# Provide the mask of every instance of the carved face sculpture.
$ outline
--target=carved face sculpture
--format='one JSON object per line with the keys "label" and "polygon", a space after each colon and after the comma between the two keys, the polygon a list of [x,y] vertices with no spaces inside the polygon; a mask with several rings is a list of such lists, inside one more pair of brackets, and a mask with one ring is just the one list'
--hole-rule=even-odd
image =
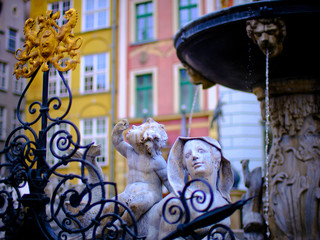
{"label": "carved face sculpture", "polygon": [[187,141],[184,147],[183,152],[184,163],[186,168],[188,172],[192,178],[203,177],[209,176],[215,172],[216,174],[219,169],[220,164],[221,160],[221,155],[218,149],[201,140],[194,140],[190,141]]}
{"label": "carved face sculpture", "polygon": [[[221,146],[216,140],[209,137],[178,137],[171,149],[168,158],[168,180],[175,194],[178,196],[185,186],[185,175],[187,171],[192,179],[197,178],[207,178],[213,177],[213,183],[224,198],[230,200],[229,194],[233,184],[233,175],[230,163],[221,153]],[[186,158],[185,156],[188,152],[192,153],[191,149],[194,150],[193,154],[199,158],[195,160],[196,164],[192,163],[192,158],[187,158],[192,156],[192,154]]]}
{"label": "carved face sculpture", "polygon": [[40,50],[41,56],[45,58],[46,59],[53,54],[57,44],[55,37],[55,32],[49,29],[48,29],[44,31],[40,38]]}
{"label": "carved face sculpture", "polygon": [[277,19],[269,19],[247,20],[247,31],[248,35],[259,47],[265,55],[269,52],[269,57],[274,57],[278,55],[282,52],[284,38],[286,34],[285,24],[282,20],[275,18]]}

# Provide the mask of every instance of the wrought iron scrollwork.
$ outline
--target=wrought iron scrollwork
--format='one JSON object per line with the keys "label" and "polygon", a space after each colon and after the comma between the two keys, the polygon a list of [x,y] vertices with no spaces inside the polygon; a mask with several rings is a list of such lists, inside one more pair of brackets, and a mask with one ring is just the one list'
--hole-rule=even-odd
{"label": "wrought iron scrollwork", "polygon": [[[212,209],[212,204],[214,200],[214,195],[211,186],[204,179],[194,179],[187,183],[178,197],[169,198],[164,204],[162,211],[164,220],[168,223],[177,225],[177,229],[164,238],[162,240],[168,240],[180,237],[186,238],[191,237],[194,239],[202,239],[206,235],[208,240],[213,239],[226,239],[231,240],[235,239],[233,231],[227,226],[219,222],[233,214],[233,212],[242,207],[250,199],[238,201],[234,203]],[[190,187],[195,183],[200,183],[205,187],[201,188],[206,190],[195,189],[190,191]],[[200,233],[197,230],[202,229]]]}
{"label": "wrought iron scrollwork", "polygon": [[[162,210],[162,214],[164,219],[167,223],[174,224],[181,222],[187,223],[190,222],[190,205],[192,210],[201,213],[208,211],[211,205],[214,200],[214,195],[211,187],[206,181],[198,179],[188,181],[182,191],[179,197],[174,197],[170,198],[165,202]],[[189,187],[196,182],[200,182],[204,185],[207,190],[206,192],[200,189],[193,190],[195,191],[190,191]],[[187,200],[189,204],[188,206]]]}
{"label": "wrought iron scrollwork", "polygon": [[[28,218],[34,218],[43,236],[48,239],[117,239],[126,237],[130,239],[143,239],[138,237],[138,232],[134,216],[129,208],[117,200],[117,197],[110,199],[106,197],[108,188],[113,188],[113,192],[117,195],[116,183],[105,182],[99,174],[98,169],[91,162],[86,160],[87,154],[93,143],[88,145],[81,145],[79,130],[75,124],[65,119],[70,109],[72,101],[71,91],[61,72],[59,74],[67,89],[69,98],[67,106],[63,106],[66,112],[58,111],[62,109],[62,101],[57,96],[48,98],[48,74],[44,71],[43,82],[43,97],[42,102],[36,101],[29,105],[29,114],[35,117],[29,121],[23,121],[20,115],[16,116],[21,124],[9,134],[4,148],[0,153],[5,155],[5,160],[0,165],[0,169],[3,174],[0,182],[3,187],[0,191],[0,230],[5,232],[6,238],[17,239],[15,233],[21,228],[28,213]],[[125,209],[132,218],[133,226],[128,227],[119,214],[119,208]],[[18,115],[20,111],[22,99],[34,81],[39,68],[31,78],[18,103]],[[64,173],[63,169],[75,164],[80,168],[79,174],[71,173]],[[64,124],[70,127],[55,131],[47,142],[48,131]],[[96,176],[97,182],[90,182],[86,173],[90,169]],[[55,158],[55,164],[49,164],[46,160],[48,152]],[[80,149],[84,151],[81,158],[75,158],[75,153]],[[41,129],[38,134],[32,127],[40,122]],[[20,190],[28,185],[30,191],[24,195]],[[104,211],[107,205],[112,205],[112,211],[108,212]],[[78,188],[72,188],[72,182],[79,182]],[[25,211],[26,207],[31,209],[27,214]],[[53,187],[51,183],[56,183]]]}
{"label": "wrought iron scrollwork", "polygon": [[[80,48],[82,40],[74,36],[72,31],[77,21],[77,12],[73,9],[69,9],[64,16],[67,21],[62,27],[57,26],[55,20],[60,17],[60,12],[54,13],[48,11],[45,17],[41,16],[35,20],[29,19],[25,23],[26,42],[23,50],[19,49],[16,53],[17,62],[14,73],[18,80],[21,76],[30,78],[18,101],[16,115],[20,125],[9,134],[0,155],[4,156],[0,164],[1,177],[0,182],[0,231],[6,239],[17,239],[22,238],[29,234],[38,239],[116,239],[120,238],[133,239],[139,239],[134,216],[129,208],[118,201],[116,184],[111,182],[105,182],[98,169],[93,163],[87,160],[88,153],[93,144],[81,145],[81,138],[80,133],[76,125],[70,121],[65,119],[70,110],[72,102],[71,90],[62,72],[74,68],[79,61],[79,54],[76,50]],[[20,114],[24,97],[33,84],[37,81],[36,77],[40,69],[43,73],[42,84],[42,98],[31,103],[27,110],[28,120],[23,120]],[[49,68],[55,68],[66,91],[66,95],[63,100],[56,96],[49,96]],[[119,208],[128,212],[132,219],[133,226],[128,227],[119,214]],[[65,168],[73,165],[78,166],[78,173],[65,173]],[[107,199],[107,190],[112,187],[116,197]],[[85,173],[90,171],[95,177],[95,181],[91,181]],[[80,158],[77,154],[78,149],[84,151]],[[38,23],[38,33],[33,26]],[[52,163],[48,161],[48,156],[53,159]],[[75,181],[81,184],[74,185]]]}

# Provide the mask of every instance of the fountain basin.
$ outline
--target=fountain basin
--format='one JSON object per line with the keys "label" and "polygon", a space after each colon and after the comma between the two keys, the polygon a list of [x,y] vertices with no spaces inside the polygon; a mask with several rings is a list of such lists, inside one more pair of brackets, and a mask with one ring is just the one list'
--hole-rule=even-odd
{"label": "fountain basin", "polygon": [[284,20],[286,27],[286,35],[283,44],[283,50],[281,54],[269,59],[269,79],[270,83],[286,80],[299,79],[311,79],[317,82],[320,81],[320,73],[317,59],[320,54],[320,46],[319,41],[316,37],[316,33],[320,22],[320,2],[307,0],[301,1],[260,1],[228,8],[220,11],[205,15],[186,25],[177,33],[174,39],[174,43],[179,60],[190,67],[199,74],[207,81],[211,83],[217,83],[230,88],[251,93],[255,87],[265,86],[266,57],[256,44],[248,36],[246,30],[246,22],[251,19],[268,18],[274,18],[279,17]]}

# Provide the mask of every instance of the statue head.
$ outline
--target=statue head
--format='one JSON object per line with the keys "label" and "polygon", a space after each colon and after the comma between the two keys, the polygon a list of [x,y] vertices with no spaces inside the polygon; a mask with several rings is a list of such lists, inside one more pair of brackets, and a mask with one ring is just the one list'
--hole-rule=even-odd
{"label": "statue head", "polygon": [[176,194],[184,188],[186,175],[189,175],[192,179],[201,178],[208,178],[210,175],[214,181],[212,188],[220,192],[225,199],[230,200],[229,194],[233,184],[233,175],[230,163],[222,154],[220,144],[215,140],[209,137],[179,137],[174,144],[169,154],[168,161],[168,179],[175,193]]}
{"label": "statue head", "polygon": [[166,144],[168,138],[165,129],[163,125],[158,123],[151,118],[148,118],[145,123],[144,123],[139,126],[132,126],[132,129],[129,130],[126,135],[126,138],[130,145],[134,148],[136,152],[140,153],[144,153],[148,154],[152,156],[161,154],[161,150]]}
{"label": "statue head", "polygon": [[216,180],[217,174],[220,168],[221,157],[221,153],[217,148],[202,140],[196,139],[194,140],[190,140],[186,142],[184,146],[182,155],[183,159],[182,163],[184,168],[189,175],[193,179],[201,177],[201,178],[205,178],[209,176],[213,176]]}
{"label": "statue head", "polygon": [[252,39],[254,43],[258,45],[261,50],[265,55],[268,53],[270,58],[278,55],[282,52],[283,46],[283,42],[286,35],[286,27],[284,21],[279,18],[275,18],[269,19],[258,19],[248,20],[246,28],[248,36]]}

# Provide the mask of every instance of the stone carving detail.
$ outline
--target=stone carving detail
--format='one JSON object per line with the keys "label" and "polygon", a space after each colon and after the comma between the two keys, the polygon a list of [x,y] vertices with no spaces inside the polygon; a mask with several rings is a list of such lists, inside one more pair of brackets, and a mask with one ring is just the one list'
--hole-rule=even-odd
{"label": "stone carving detail", "polygon": [[[60,18],[60,12],[52,13],[52,10],[47,10],[46,17],[40,16],[35,20],[30,18],[25,22],[24,29],[25,39],[24,50],[20,49],[16,51],[15,56],[18,61],[16,64],[14,73],[17,79],[21,77],[29,78],[43,62],[42,71],[48,71],[49,69],[48,63],[52,63],[55,68],[60,71],[67,71],[71,69],[74,69],[79,61],[79,54],[76,50],[80,48],[82,42],[81,38],[76,38],[72,32],[77,22],[77,13],[75,9],[71,9],[66,12],[64,17],[67,21],[64,25],[60,27],[56,24],[56,20]],[[34,30],[35,23],[37,23],[38,31]],[[60,61],[68,56],[69,60]]]}
{"label": "stone carving detail", "polygon": [[[141,219],[138,223],[138,226],[141,231],[140,235],[146,235],[149,240],[162,239],[177,229],[178,225],[186,221],[192,220],[199,216],[204,212],[230,203],[230,193],[233,183],[233,175],[230,163],[222,154],[220,144],[215,140],[209,137],[179,137],[174,144],[169,154],[168,161],[168,178],[173,191],[150,209]],[[178,197],[181,193],[186,195],[189,212],[185,212],[181,202]],[[197,230],[195,234],[202,237],[209,233],[209,227]],[[200,181],[194,181],[197,179],[202,179],[207,181],[211,187],[213,195],[210,194],[210,189],[207,185]],[[230,219],[226,218],[221,223],[225,225],[230,225]],[[182,191],[189,180],[186,192]]]}
{"label": "stone carving detail", "polygon": [[[167,166],[165,161],[161,156],[160,150],[165,144],[167,136],[163,126],[149,118],[145,123],[139,126],[134,126],[126,134],[127,143],[124,139],[123,133],[129,126],[128,120],[121,120],[117,123],[112,132],[112,140],[115,148],[126,157],[129,164],[128,183],[124,192],[117,195],[117,201],[107,201],[103,208],[102,216],[112,216],[116,206],[118,207],[117,214],[122,217],[111,223],[109,218],[105,218],[97,231],[97,236],[108,235],[121,236],[123,229],[127,232],[133,217],[137,219],[139,236],[146,236],[146,239],[162,239],[176,229],[178,225],[186,221],[191,221],[205,212],[230,203],[230,193],[233,183],[233,175],[230,162],[222,156],[220,143],[209,137],[199,137],[195,138],[179,137],[172,148],[168,158],[168,179],[167,175]],[[230,218],[222,220],[216,227],[206,227],[193,232],[198,236],[205,236],[211,230],[218,233],[212,232],[212,239],[215,234],[229,236]],[[92,222],[92,216],[96,216],[100,210],[96,206],[78,220],[84,225]],[[93,184],[99,181],[94,179],[95,175],[100,174],[101,170],[89,172],[89,181]],[[162,183],[171,191],[166,197],[162,199]],[[179,194],[184,194],[186,203],[181,203]],[[80,209],[76,208],[68,210],[75,214]],[[180,209],[180,212],[172,213],[174,209]],[[183,208],[182,204],[187,204],[189,208]],[[95,163],[88,155],[88,161]],[[172,223],[172,218],[179,219]],[[169,215],[164,213],[163,211],[169,211]],[[95,165],[96,169],[100,167]],[[130,216],[126,217],[129,212]]]}
{"label": "stone carving detail", "polygon": [[[269,155],[269,210],[268,214],[271,234],[272,239],[317,239],[320,235],[320,219],[319,215],[320,199],[320,97],[318,93],[294,93],[278,96],[271,96],[269,101],[270,105],[270,124],[273,135],[273,140]],[[261,100],[261,105],[264,110],[264,100]]]}
{"label": "stone carving detail", "polygon": [[[134,126],[127,132],[126,137],[128,143],[124,141],[123,132],[124,131],[129,128],[129,122],[126,120],[121,120],[117,123],[112,132],[112,142],[114,146],[123,156],[127,158],[129,169],[127,181],[127,185],[124,191],[118,195],[119,201],[127,205],[132,211],[137,221],[138,219],[156,203],[162,199],[162,183],[166,186],[169,191],[171,191],[171,187],[168,182],[167,175],[167,163],[161,155],[161,149],[165,146],[167,139],[167,135],[164,126],[156,122],[151,118],[148,118],[145,123],[139,126]],[[123,220],[130,226],[131,224],[131,217],[128,212],[121,212],[121,208],[119,215],[121,215]],[[106,207],[103,212],[112,212],[114,208],[112,205],[111,208]]]}
{"label": "stone carving detail", "polygon": [[215,83],[207,81],[204,77],[189,66],[187,64],[183,64],[186,69],[188,74],[190,77],[190,81],[192,84],[199,85],[201,84],[203,88],[203,89],[207,89],[215,85]]}
{"label": "stone carving detail", "polygon": [[250,173],[249,168],[249,160],[244,160],[240,163],[242,163],[243,173],[245,185],[248,188],[246,193],[244,196],[245,199],[254,198],[242,207],[242,217],[244,233],[244,238],[248,240],[261,240],[265,239],[265,222],[262,216],[262,196],[263,184],[262,171],[261,167],[255,168]]}
{"label": "stone carving detail", "polygon": [[248,36],[252,39],[254,43],[258,45],[261,50],[265,55],[269,52],[269,57],[273,57],[277,56],[282,52],[283,46],[283,42],[286,35],[286,27],[284,21],[279,18],[275,18],[271,19],[263,18],[265,19],[255,19],[247,21],[247,32]]}

